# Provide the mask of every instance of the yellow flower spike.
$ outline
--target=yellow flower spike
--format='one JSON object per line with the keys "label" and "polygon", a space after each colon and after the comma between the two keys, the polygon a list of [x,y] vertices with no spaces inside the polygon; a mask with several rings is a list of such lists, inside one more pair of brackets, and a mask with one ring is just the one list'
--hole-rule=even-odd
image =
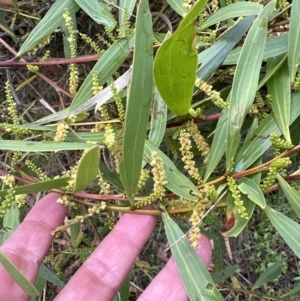
{"label": "yellow flower spike", "polygon": [[56,134],[55,133],[54,141],[59,142],[60,142],[64,141],[68,132],[69,127],[68,126],[68,125],[62,122],[60,122],[57,127]]}
{"label": "yellow flower spike", "polygon": [[198,78],[196,79],[195,85],[201,90],[209,96],[210,96],[212,101],[214,104],[222,109],[227,109],[229,108],[229,104],[227,103],[221,98],[220,93],[212,89],[212,86],[203,81]]}
{"label": "yellow flower spike", "polygon": [[245,213],[246,209],[244,206],[244,204],[241,198],[241,194],[237,187],[237,185],[235,181],[232,177],[227,177],[227,179],[228,187],[231,193],[235,203],[237,211],[241,216],[241,217],[245,219],[249,219],[249,217],[247,213],[246,212]]}
{"label": "yellow flower spike", "polygon": [[195,166],[195,161],[193,161],[194,154],[189,150],[192,148],[190,139],[191,135],[185,130],[181,130],[179,138],[179,141],[181,145],[180,149],[182,156],[182,160],[185,164],[184,167],[191,177],[195,179],[199,182],[201,182],[201,178],[200,174],[198,170]]}

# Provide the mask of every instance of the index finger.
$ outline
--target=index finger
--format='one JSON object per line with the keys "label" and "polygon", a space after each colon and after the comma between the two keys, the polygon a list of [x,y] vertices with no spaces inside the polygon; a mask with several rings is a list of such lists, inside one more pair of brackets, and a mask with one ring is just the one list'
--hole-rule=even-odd
{"label": "index finger", "polygon": [[[26,278],[32,282],[35,281],[41,263],[53,240],[53,235],[50,234],[54,229],[62,223],[67,212],[68,208],[67,208],[56,202],[61,195],[57,193],[51,193],[40,200],[32,209],[21,224],[0,248],[0,249],[17,267]],[[0,300],[10,301],[11,300],[29,300],[28,296],[14,281],[3,266],[0,263]]]}
{"label": "index finger", "polygon": [[150,236],[156,224],[156,217],[148,215],[140,215],[124,214],[110,233],[101,243],[72,278],[66,286],[55,299],[55,301],[75,300],[104,301],[112,300],[118,291],[127,275],[140,251]]}

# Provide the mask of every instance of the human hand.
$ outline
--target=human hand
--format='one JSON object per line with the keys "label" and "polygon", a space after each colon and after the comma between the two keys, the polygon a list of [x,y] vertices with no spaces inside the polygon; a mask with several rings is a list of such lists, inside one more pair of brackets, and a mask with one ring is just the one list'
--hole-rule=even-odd
{"label": "human hand", "polygon": [[[59,301],[75,300],[84,301],[107,301],[112,300],[120,288],[135,260],[143,246],[149,238],[156,224],[156,218],[152,216],[124,214],[111,232],[94,251],[54,300]],[[55,193],[51,193],[39,201],[28,214],[22,223],[0,248],[3,253],[7,256],[30,281],[34,283],[40,266],[54,238],[50,233],[63,222],[68,209],[55,201],[62,195]],[[166,265],[137,300],[141,301],[166,300],[178,301],[189,300],[172,257],[171,257]],[[14,281],[0,263],[0,301],[21,301],[30,300],[27,295]],[[206,266],[208,265],[211,257],[211,247],[207,238],[202,234],[200,242],[200,247],[196,250]]]}

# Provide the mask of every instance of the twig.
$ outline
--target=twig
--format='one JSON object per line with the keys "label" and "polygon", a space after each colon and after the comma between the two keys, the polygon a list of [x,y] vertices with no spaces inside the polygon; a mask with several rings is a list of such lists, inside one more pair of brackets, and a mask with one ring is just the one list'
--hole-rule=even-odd
{"label": "twig", "polygon": [[[54,82],[42,74],[42,73],[39,72],[35,73],[50,85],[57,91],[62,93],[63,94],[64,94],[70,98],[73,99],[74,97],[73,95],[61,88]],[[7,48],[10,52],[16,56],[17,54],[17,52],[12,48],[1,38],[0,39],[0,43]],[[27,63],[28,65],[31,64],[25,61],[25,60],[21,58],[20,60],[23,62]]]}
{"label": "twig", "polygon": [[30,65],[41,66],[49,66],[56,65],[69,64],[74,63],[72,64],[79,63],[88,63],[92,61],[98,61],[100,57],[96,54],[94,55],[87,55],[79,56],[75,58],[52,58],[47,60],[43,62],[39,62],[33,61],[32,62],[16,61],[14,59],[6,61],[0,61],[0,66],[1,68],[10,67],[25,67],[30,64]]}
{"label": "twig", "polygon": [[193,229],[197,227],[210,212],[215,208],[217,203],[222,199],[227,192],[227,190],[225,190],[218,199],[205,213],[198,222],[191,227],[188,231],[172,244],[167,248],[163,251],[166,252],[176,244],[190,233]]}

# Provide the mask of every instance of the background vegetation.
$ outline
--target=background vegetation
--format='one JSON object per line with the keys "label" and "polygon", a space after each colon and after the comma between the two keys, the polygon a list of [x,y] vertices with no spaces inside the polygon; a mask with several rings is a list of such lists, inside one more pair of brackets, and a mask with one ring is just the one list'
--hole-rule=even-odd
{"label": "background vegetation", "polygon": [[[31,1],[0,0],[1,96],[1,138],[0,145],[2,185],[0,211],[1,236],[0,243],[4,242],[43,193],[53,190],[65,193],[61,201],[70,207],[68,222],[56,232],[54,247],[46,258],[35,286],[40,291],[45,288],[48,300],[54,299],[55,287],[62,287],[84,260],[113,226],[121,213],[137,211],[162,216],[151,239],[138,259],[117,300],[134,300],[163,266],[170,254],[165,248],[170,245],[191,300],[231,300],[299,300],[299,261],[300,251],[299,158],[300,72],[300,1],[233,2],[220,0],[190,2],[181,0],[153,1],[144,0],[96,1],[75,0]],[[194,246],[201,230],[213,240],[214,250],[213,261],[208,274],[184,236],[188,231]],[[199,279],[197,286],[190,286],[190,276]],[[153,210],[139,209],[146,204],[153,204]],[[190,252],[190,258],[183,260],[183,252]],[[18,271],[12,271],[13,277],[17,277]]]}

